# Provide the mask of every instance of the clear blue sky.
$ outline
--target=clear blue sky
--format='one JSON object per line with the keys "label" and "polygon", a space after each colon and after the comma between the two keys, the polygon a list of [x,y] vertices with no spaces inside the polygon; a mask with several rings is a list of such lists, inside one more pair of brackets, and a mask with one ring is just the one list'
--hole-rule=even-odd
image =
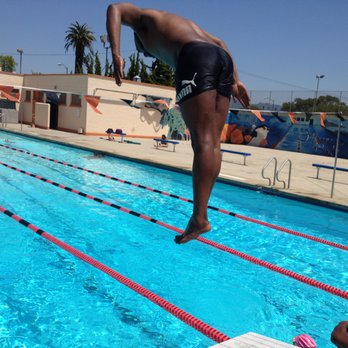
{"label": "clear blue sky", "polygon": [[[174,0],[134,0],[133,3],[141,7],[154,8],[168,11],[191,19],[207,31],[223,39],[230,49],[239,71],[240,79],[246,83],[249,89],[258,90],[300,90],[316,88],[316,74],[326,75],[320,82],[320,91],[348,90],[348,0]],[[98,50],[103,65],[105,58],[105,51],[99,39],[100,35],[105,34],[105,14],[109,1],[73,0],[61,0],[57,1],[45,0],[13,0],[1,2],[0,34],[0,55],[12,55],[19,64],[19,54],[15,51],[21,47],[24,51],[22,73],[65,73],[65,68],[56,64],[63,63],[73,70],[74,56],[72,49],[65,53],[64,45],[65,32],[69,25],[77,21],[81,24],[87,23],[97,39],[93,47]],[[129,28],[123,28],[121,47],[121,52],[126,59],[135,51],[132,34]]]}

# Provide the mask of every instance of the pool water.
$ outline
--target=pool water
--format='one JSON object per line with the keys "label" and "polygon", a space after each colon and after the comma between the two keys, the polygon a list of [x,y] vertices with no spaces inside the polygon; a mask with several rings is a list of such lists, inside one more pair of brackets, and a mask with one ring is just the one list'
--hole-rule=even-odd
{"label": "pool water", "polygon": [[[306,332],[314,337],[319,347],[329,347],[330,334],[334,326],[341,320],[347,320],[348,304],[347,300],[266,269],[197,241],[177,246],[173,241],[176,233],[161,226],[77,195],[0,165],[0,205],[143,286],[232,338],[251,331],[290,343],[293,336]],[[0,253],[0,347],[209,347],[215,342],[115,280],[50,243],[4,214],[0,214],[0,234],[2,245]],[[346,251],[294,236],[214,211],[208,211],[213,230],[204,237],[263,260],[346,291],[348,290],[348,255]],[[192,204],[65,166],[0,146],[0,162],[38,175],[180,228],[184,229],[191,214]],[[346,245],[348,220],[347,213],[261,193],[231,185],[217,183],[210,201],[210,205],[337,243]],[[39,154],[183,197],[192,198],[190,176],[107,156],[97,158],[90,152],[0,132],[0,144]]]}

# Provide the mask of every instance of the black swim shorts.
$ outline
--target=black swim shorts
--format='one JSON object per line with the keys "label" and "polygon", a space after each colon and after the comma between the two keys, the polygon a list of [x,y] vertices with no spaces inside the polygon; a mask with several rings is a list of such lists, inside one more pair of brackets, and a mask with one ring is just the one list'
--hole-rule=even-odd
{"label": "black swim shorts", "polygon": [[192,42],[183,46],[180,52],[178,59],[176,71],[176,91],[177,93],[176,102],[180,104],[189,98],[205,91],[215,89],[220,94],[226,97],[230,98],[231,94],[231,87],[233,83],[233,64],[230,56],[225,50],[209,43],[201,42]]}

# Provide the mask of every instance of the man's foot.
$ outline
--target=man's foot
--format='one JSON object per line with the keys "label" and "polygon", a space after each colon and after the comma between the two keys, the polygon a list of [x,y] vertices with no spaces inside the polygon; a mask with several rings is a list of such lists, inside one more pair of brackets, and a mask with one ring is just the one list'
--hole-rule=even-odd
{"label": "man's foot", "polygon": [[182,244],[198,238],[201,234],[208,232],[211,230],[211,226],[209,222],[207,222],[201,225],[197,223],[194,219],[195,218],[191,218],[188,224],[184,233],[175,237],[175,242],[178,244]]}

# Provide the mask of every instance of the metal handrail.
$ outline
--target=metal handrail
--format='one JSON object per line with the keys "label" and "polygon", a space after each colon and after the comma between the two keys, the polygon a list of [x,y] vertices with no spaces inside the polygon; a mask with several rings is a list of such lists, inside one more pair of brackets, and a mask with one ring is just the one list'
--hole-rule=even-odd
{"label": "metal handrail", "polygon": [[265,170],[271,163],[274,159],[275,165],[273,179],[273,187],[275,184],[277,168],[277,161],[276,157],[272,157],[264,166],[262,169],[262,170],[261,174],[264,179],[269,180],[269,184],[270,186],[272,185],[272,181],[271,178],[265,176],[264,174]]}
{"label": "metal handrail", "polygon": [[279,182],[283,183],[283,189],[287,188],[286,187],[286,183],[285,180],[281,180],[279,179],[279,175],[280,173],[287,163],[289,163],[288,183],[287,187],[289,190],[290,186],[291,174],[292,167],[292,163],[290,159],[286,159],[281,165],[279,169],[276,173],[276,180]]}
{"label": "metal handrail", "polygon": [[3,113],[1,109],[0,110],[0,120],[2,128],[7,127],[7,118],[5,114]]}

